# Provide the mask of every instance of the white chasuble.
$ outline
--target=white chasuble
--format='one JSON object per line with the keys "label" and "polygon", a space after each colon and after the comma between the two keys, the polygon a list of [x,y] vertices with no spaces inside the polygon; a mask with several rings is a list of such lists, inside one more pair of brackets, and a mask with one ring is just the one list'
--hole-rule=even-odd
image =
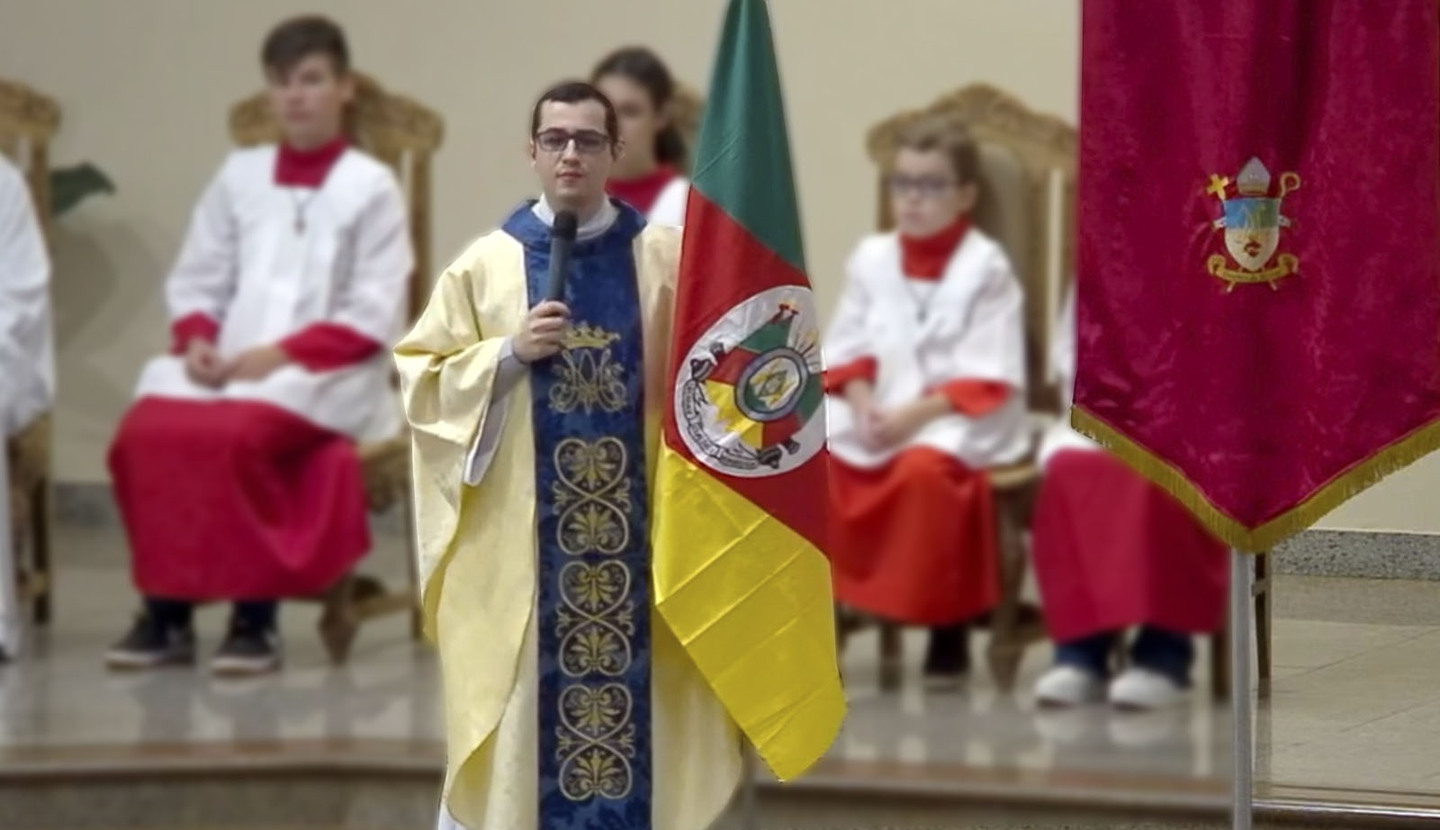
{"label": "white chasuble", "polygon": [[[426,312],[395,349],[412,436],[424,617],[427,635],[439,644],[444,682],[448,759],[439,827],[472,830],[536,830],[539,822],[542,672],[540,652],[537,502],[553,495],[537,493],[536,445],[530,372],[505,380],[508,390],[497,389],[509,346],[529,307],[525,245],[501,230],[482,237],[440,275]],[[651,609],[649,746],[653,773],[650,817],[656,830],[705,830],[724,811],[738,785],[742,769],[738,728],[661,617]],[[641,230],[632,243],[643,337],[645,477],[652,481],[666,391],[666,368],[679,244],[677,231],[652,225]]]}

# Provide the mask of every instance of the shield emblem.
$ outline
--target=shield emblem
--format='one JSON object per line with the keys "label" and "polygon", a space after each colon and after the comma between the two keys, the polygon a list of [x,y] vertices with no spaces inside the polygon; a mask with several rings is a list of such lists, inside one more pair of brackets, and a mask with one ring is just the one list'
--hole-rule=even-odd
{"label": "shield emblem", "polygon": [[1265,267],[1277,250],[1280,234],[1280,199],[1261,197],[1242,197],[1225,200],[1224,205],[1224,236],[1227,249],[1236,262],[1247,271],[1255,272]]}

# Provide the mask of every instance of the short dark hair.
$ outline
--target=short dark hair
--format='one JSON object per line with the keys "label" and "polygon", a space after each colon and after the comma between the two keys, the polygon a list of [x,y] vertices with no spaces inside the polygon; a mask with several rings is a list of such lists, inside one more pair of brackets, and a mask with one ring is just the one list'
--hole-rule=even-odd
{"label": "short dark hair", "polygon": [[541,111],[544,104],[551,102],[569,104],[575,104],[591,100],[599,102],[605,110],[605,130],[612,143],[619,141],[618,116],[615,107],[608,97],[591,84],[583,81],[567,81],[555,85],[546,90],[537,100],[532,110],[531,127],[530,133],[532,138],[540,131]]}
{"label": "short dark hair", "polygon": [[328,18],[317,15],[307,15],[288,19],[275,26],[266,37],[261,50],[261,61],[265,69],[284,75],[309,56],[319,54],[326,56],[337,74],[344,75],[350,72],[350,55],[345,35],[340,26]]}
{"label": "short dark hair", "polygon": [[978,183],[980,176],[979,150],[970,130],[965,122],[952,116],[941,114],[928,114],[921,117],[902,128],[896,142],[896,150],[909,149],[922,152],[939,151],[947,157],[951,164],[959,185]]}
{"label": "short dark hair", "polygon": [[[627,78],[647,91],[655,110],[659,111],[668,106],[675,97],[676,85],[670,70],[652,50],[644,47],[633,46],[618,49],[601,60],[592,72],[591,81],[597,83],[606,76],[616,75]],[[683,167],[686,160],[686,147],[681,132],[672,121],[655,138],[655,156],[660,163]]]}

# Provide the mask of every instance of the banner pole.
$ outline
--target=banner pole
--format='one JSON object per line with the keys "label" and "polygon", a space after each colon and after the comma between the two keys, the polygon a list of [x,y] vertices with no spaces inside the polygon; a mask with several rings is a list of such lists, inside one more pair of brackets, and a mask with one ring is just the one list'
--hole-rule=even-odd
{"label": "banner pole", "polygon": [[1253,563],[1249,555],[1235,548],[1231,553],[1230,631],[1231,679],[1231,698],[1233,717],[1233,775],[1232,830],[1251,830],[1253,814],[1253,783],[1254,765],[1253,742],[1253,712],[1251,692],[1252,617],[1253,589]]}

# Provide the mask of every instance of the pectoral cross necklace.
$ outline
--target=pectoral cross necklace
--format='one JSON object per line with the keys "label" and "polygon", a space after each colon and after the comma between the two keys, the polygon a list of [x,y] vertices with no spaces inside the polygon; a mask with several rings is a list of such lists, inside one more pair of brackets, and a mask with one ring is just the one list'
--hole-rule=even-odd
{"label": "pectoral cross necklace", "polygon": [[310,204],[318,194],[319,190],[313,190],[303,200],[297,197],[295,189],[289,191],[295,210],[295,215],[293,225],[294,230],[297,235],[302,235],[306,232],[307,226],[305,214]]}

